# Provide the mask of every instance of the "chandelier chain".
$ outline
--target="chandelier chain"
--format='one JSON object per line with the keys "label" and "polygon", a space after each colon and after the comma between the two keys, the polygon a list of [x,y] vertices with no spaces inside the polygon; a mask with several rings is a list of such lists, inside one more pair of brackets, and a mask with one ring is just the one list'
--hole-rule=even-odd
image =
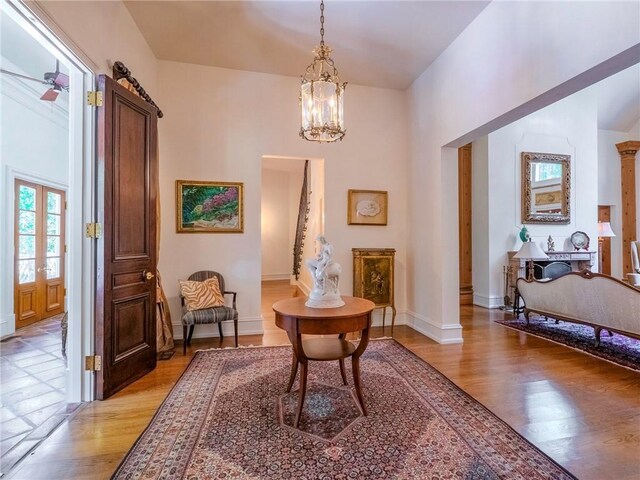
{"label": "chandelier chain", "polygon": [[320,20],[321,26],[320,30],[321,38],[320,45],[324,47],[324,2],[325,1],[321,0],[320,9],[321,13]]}

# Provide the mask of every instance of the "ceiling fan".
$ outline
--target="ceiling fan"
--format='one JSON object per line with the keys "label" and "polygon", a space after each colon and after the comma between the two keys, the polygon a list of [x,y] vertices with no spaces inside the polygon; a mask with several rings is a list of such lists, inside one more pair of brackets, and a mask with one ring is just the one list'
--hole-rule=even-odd
{"label": "ceiling fan", "polygon": [[61,90],[69,91],[69,76],[59,71],[59,62],[57,59],[55,72],[48,72],[44,73],[43,79],[39,79],[23,75],[18,73],[0,69],[0,72],[6,74],[23,79],[37,82],[45,85],[49,85],[50,87],[40,98],[41,100],[46,101],[55,102]]}

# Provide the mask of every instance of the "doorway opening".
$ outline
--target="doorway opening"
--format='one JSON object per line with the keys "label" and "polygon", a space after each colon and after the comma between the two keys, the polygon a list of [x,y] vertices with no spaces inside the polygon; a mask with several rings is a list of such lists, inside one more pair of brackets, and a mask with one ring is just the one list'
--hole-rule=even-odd
{"label": "doorway opening", "polygon": [[265,331],[275,329],[274,316],[271,306],[275,301],[290,296],[307,295],[312,284],[311,279],[304,265],[304,259],[317,255],[315,237],[324,234],[324,159],[266,155],[262,157],[261,182],[261,249],[262,309],[263,327]]}
{"label": "doorway opening", "polygon": [[2,415],[0,463],[5,474],[40,443],[85,400],[91,399],[91,375],[83,370],[83,354],[91,351],[93,310],[92,295],[92,246],[85,243],[82,225],[93,216],[91,177],[93,117],[84,99],[93,82],[93,73],[48,30],[30,9],[20,2],[9,1],[0,3],[0,119],[2,126],[0,165],[0,219],[4,234],[0,254],[0,342]]}

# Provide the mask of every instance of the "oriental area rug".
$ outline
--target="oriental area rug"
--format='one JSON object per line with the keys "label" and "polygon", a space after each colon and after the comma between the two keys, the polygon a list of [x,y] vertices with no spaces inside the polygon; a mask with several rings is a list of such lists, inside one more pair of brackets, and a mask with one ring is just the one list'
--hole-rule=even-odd
{"label": "oriental area rug", "polygon": [[600,346],[595,347],[595,339],[594,328],[590,326],[561,321],[557,323],[553,319],[531,314],[529,325],[524,318],[508,320],[497,320],[496,323],[565,345],[592,355],[634,370],[640,370],[640,340],[615,333],[609,335],[606,331],[602,330]]}
{"label": "oriental area rug", "polygon": [[343,387],[337,362],[311,362],[305,405],[298,429],[292,427],[297,399],[296,384],[289,395],[285,393],[291,363],[291,347],[261,347],[202,351],[197,353],[146,429],[113,475],[114,479],[360,479],[563,479],[575,478],[431,366],[391,339],[371,340],[360,361],[363,390],[368,416],[361,415],[351,385]]}

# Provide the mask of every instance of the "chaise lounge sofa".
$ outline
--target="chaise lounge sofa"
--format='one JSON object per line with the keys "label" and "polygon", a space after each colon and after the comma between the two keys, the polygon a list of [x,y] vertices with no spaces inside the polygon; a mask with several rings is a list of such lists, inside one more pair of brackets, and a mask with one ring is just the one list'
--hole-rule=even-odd
{"label": "chaise lounge sofa", "polygon": [[561,320],[594,326],[596,346],[600,344],[600,334],[603,329],[631,337],[640,338],[640,289],[634,287],[610,276],[586,271],[567,273],[552,280],[545,281],[517,279],[517,288],[525,304],[524,313],[527,323],[532,312],[557,320]]}

